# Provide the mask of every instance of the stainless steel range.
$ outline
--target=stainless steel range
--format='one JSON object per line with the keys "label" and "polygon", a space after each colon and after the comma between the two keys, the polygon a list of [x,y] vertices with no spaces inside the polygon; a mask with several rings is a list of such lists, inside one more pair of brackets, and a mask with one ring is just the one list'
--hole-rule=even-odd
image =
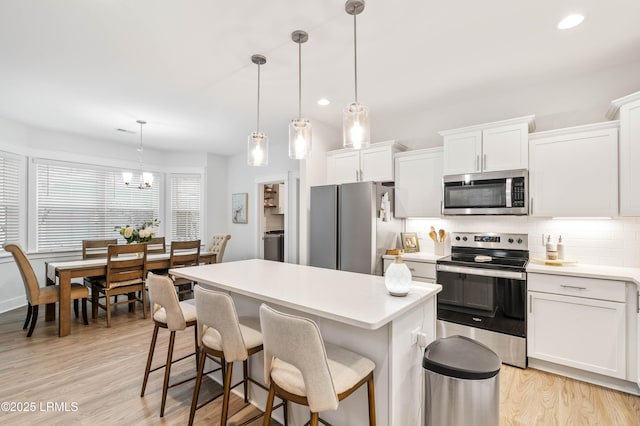
{"label": "stainless steel range", "polygon": [[438,296],[437,338],[453,335],[464,335],[480,341],[495,351],[505,363],[524,368],[526,367],[526,268],[529,257],[527,234],[471,233],[451,233],[452,255],[437,261],[436,282],[444,288]]}

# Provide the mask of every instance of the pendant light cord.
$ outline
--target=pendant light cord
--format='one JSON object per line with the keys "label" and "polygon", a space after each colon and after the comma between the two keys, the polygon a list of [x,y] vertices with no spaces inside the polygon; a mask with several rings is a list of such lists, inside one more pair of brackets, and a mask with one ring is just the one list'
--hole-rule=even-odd
{"label": "pendant light cord", "polygon": [[140,144],[138,149],[140,172],[142,175],[143,169],[143,124],[142,120],[137,121],[140,125]]}
{"label": "pendant light cord", "polygon": [[258,75],[257,96],[257,131],[259,134],[260,130],[260,80],[260,70],[261,66],[262,65],[258,64]]}
{"label": "pendant light cord", "polygon": [[358,103],[358,96],[357,81],[358,83],[357,74],[357,41],[356,22],[356,18],[357,14],[355,13],[353,14],[354,22],[354,64],[355,96],[355,102]]}
{"label": "pendant light cord", "polygon": [[302,42],[298,41],[299,53],[299,116],[298,120],[301,120],[302,116],[301,111],[301,43]]}

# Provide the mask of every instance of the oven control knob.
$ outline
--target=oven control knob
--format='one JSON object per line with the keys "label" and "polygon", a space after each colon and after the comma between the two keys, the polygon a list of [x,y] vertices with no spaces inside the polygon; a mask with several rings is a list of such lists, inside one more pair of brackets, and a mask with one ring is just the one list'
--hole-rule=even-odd
{"label": "oven control knob", "polygon": [[465,236],[461,239],[463,239],[463,241],[467,241],[467,237]]}
{"label": "oven control knob", "polygon": [[520,237],[517,241],[518,244],[521,244],[523,241]]}
{"label": "oven control knob", "polygon": [[509,238],[508,241],[509,243],[513,243],[514,242],[513,238]]}
{"label": "oven control knob", "polygon": [[458,236],[457,235],[455,239],[457,240],[455,241],[460,241],[461,238]]}

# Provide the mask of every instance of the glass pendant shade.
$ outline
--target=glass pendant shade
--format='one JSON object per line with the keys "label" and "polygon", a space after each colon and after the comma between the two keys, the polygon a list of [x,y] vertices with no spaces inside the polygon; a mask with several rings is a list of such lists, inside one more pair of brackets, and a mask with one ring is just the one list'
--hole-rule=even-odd
{"label": "glass pendant shade", "polygon": [[397,256],[395,262],[391,264],[385,272],[385,285],[389,293],[394,296],[406,296],[410,290],[412,281],[411,272],[400,256]]}
{"label": "glass pendant shade", "polygon": [[308,119],[296,119],[291,121],[289,128],[289,157],[292,159],[305,159],[311,149],[312,135],[312,127]]}
{"label": "glass pendant shade", "polygon": [[266,166],[268,163],[268,137],[262,132],[252,132],[248,139],[247,151],[248,153],[248,165],[253,166]]}
{"label": "glass pendant shade", "polygon": [[343,112],[343,146],[346,148],[351,148],[358,149],[366,147],[370,144],[370,119],[368,107],[357,102],[355,102],[348,105]]}
{"label": "glass pendant shade", "polygon": [[141,185],[145,187],[146,188],[151,188],[153,183],[153,174],[149,172],[143,172],[142,175],[142,181]]}

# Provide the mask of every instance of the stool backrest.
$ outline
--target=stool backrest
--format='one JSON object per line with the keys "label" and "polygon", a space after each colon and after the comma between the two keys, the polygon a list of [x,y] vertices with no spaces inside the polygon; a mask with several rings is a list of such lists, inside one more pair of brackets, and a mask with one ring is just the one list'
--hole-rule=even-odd
{"label": "stool backrest", "polygon": [[265,381],[269,385],[271,368],[274,358],[276,358],[293,365],[302,373],[310,409],[314,412],[318,412],[337,409],[339,401],[333,383],[328,364],[324,343],[317,324],[308,318],[282,313],[262,303],[260,310],[260,320],[263,338]]}
{"label": "stool backrest", "polygon": [[196,305],[197,321],[199,329],[198,337],[201,344],[203,333],[210,327],[216,330],[221,336],[221,338],[225,361],[230,362],[238,361],[247,359],[248,354],[244,340],[241,332],[237,314],[233,300],[227,293],[204,289],[200,286],[195,286],[194,290]]}
{"label": "stool backrest", "polygon": [[149,272],[147,276],[147,282],[149,293],[150,302],[152,307],[152,316],[163,307],[166,313],[166,321],[167,327],[170,331],[183,330],[186,328],[186,322],[180,304],[173,281],[167,276],[157,275]]}

